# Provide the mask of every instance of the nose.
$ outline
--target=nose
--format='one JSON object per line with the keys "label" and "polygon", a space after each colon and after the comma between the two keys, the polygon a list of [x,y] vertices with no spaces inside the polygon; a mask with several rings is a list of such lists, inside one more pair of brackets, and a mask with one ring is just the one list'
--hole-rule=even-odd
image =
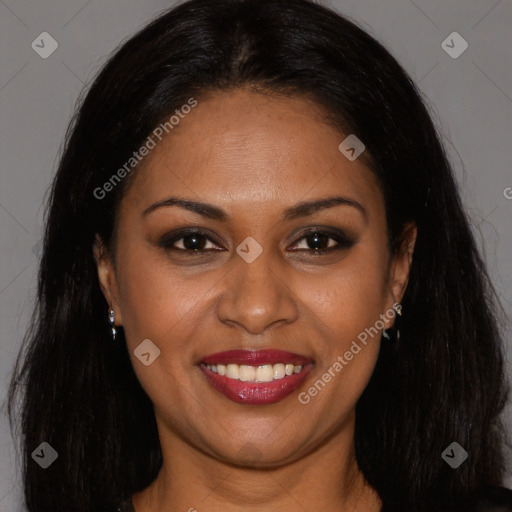
{"label": "nose", "polygon": [[223,284],[224,289],[217,303],[217,316],[220,321],[231,326],[237,326],[254,335],[262,334],[272,325],[281,323],[286,324],[294,322],[298,316],[297,298],[292,285],[286,274],[287,269],[276,263],[272,264],[272,252],[264,250],[262,254],[253,262],[249,263],[240,258],[234,262],[235,268],[227,275]]}

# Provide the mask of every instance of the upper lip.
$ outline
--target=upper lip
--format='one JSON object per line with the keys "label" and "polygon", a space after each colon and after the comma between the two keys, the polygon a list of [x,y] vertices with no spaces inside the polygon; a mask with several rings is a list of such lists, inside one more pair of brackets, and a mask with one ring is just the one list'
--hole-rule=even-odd
{"label": "upper lip", "polygon": [[286,363],[290,363],[296,365],[305,365],[314,361],[302,355],[281,350],[274,349],[258,350],[252,350],[236,349],[215,353],[210,355],[201,360],[202,363],[215,365],[222,364],[233,364],[253,366],[257,366],[269,364]]}

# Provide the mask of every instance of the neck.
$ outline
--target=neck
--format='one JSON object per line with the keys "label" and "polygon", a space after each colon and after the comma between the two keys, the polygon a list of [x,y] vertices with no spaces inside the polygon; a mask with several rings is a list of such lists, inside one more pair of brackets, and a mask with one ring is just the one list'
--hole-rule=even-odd
{"label": "neck", "polygon": [[[305,510],[321,510],[325,512],[380,512],[381,503],[377,493],[367,483],[357,465],[353,443],[354,417],[334,432],[326,435],[320,446],[302,447],[303,456],[290,456],[288,461],[260,463],[258,468],[246,461],[244,467],[235,466],[217,455],[206,453],[189,444],[159,423],[159,430],[164,462],[157,479],[147,488],[133,496],[136,512],[179,511],[238,512],[242,509],[248,512],[264,512],[282,510],[301,512]],[[247,458],[253,453],[263,460],[263,448],[259,449],[253,444],[246,444]]]}

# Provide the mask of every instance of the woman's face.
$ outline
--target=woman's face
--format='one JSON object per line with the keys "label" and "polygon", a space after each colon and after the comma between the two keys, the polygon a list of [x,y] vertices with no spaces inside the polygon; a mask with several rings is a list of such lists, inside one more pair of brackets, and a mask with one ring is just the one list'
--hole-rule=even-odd
{"label": "woman's face", "polygon": [[[116,266],[105,257],[97,258],[102,289],[115,312],[116,325],[123,326],[132,363],[142,386],[153,402],[162,444],[184,443],[222,460],[243,461],[252,456],[256,464],[276,465],[302,457],[335,432],[351,431],[355,406],[369,380],[378,356],[383,317],[386,328],[394,322],[384,315],[401,296],[411,260],[408,254],[391,259],[388,251],[384,202],[375,177],[359,158],[351,162],[337,147],[347,137],[323,122],[321,108],[302,99],[260,95],[241,89],[232,92],[217,92],[204,99],[146,157],[121,205]],[[210,354],[237,349],[254,351],[278,349],[303,356],[313,364],[303,365],[304,379],[286,375],[272,384],[231,381],[225,394],[209,382],[208,370],[200,365]],[[202,214],[176,205],[149,208],[173,196],[210,205]],[[335,197],[345,198],[324,206],[296,209],[303,203],[322,201]],[[201,236],[179,233],[183,230],[201,230]],[[226,382],[227,376],[219,376],[220,369],[211,379]],[[144,353],[147,364],[143,364],[133,351]],[[243,378],[251,378],[251,369],[242,368]],[[296,379],[291,387],[282,384],[291,377]],[[256,375],[269,379],[268,368]],[[323,254],[315,254],[315,249],[329,249]],[[266,388],[252,395],[255,387]]]}

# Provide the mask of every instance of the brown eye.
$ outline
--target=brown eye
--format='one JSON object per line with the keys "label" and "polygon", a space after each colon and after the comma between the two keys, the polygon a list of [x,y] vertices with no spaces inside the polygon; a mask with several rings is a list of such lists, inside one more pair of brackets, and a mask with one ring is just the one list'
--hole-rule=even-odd
{"label": "brown eye", "polygon": [[198,253],[212,250],[215,246],[215,245],[208,247],[208,243],[214,241],[207,234],[201,231],[182,231],[169,235],[165,235],[161,240],[159,245],[169,250],[188,252],[196,252]]}
{"label": "brown eye", "polygon": [[303,234],[299,241],[305,240],[305,247],[293,250],[305,250],[317,255],[328,253],[336,250],[347,249],[354,245],[355,241],[348,237],[343,233],[339,231],[335,231],[315,229],[316,230],[311,230]]}

